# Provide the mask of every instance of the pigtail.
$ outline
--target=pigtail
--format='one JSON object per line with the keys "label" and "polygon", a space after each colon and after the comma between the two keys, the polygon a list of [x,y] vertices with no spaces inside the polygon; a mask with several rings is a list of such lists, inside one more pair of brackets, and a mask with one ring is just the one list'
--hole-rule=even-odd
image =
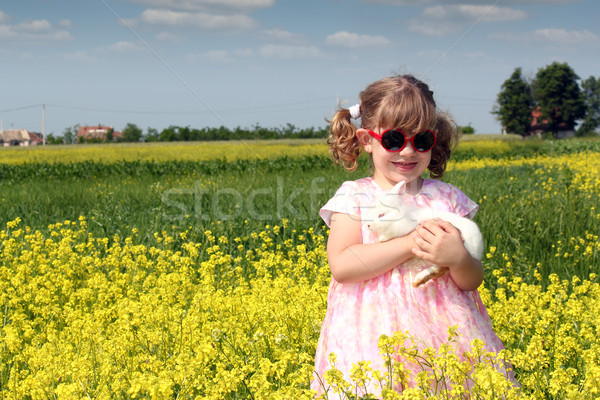
{"label": "pigtail", "polygon": [[349,171],[354,171],[357,167],[357,160],[361,151],[361,147],[356,132],[358,128],[352,123],[350,110],[342,108],[338,108],[338,110],[330,121],[330,134],[327,140],[331,157],[336,165],[340,164]]}
{"label": "pigtail", "polygon": [[431,178],[440,179],[443,175],[446,169],[447,163],[453,150],[454,150],[458,143],[460,136],[460,131],[457,125],[450,115],[441,112],[437,117],[435,125],[435,130],[437,134],[437,140],[434,148],[432,152],[431,160],[428,168],[430,173]]}

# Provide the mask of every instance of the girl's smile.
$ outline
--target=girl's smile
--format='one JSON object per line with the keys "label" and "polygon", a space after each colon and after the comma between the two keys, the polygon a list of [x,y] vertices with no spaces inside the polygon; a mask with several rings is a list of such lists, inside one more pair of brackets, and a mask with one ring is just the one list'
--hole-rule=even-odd
{"label": "girl's smile", "polygon": [[418,165],[418,162],[392,162],[400,172],[409,172]]}

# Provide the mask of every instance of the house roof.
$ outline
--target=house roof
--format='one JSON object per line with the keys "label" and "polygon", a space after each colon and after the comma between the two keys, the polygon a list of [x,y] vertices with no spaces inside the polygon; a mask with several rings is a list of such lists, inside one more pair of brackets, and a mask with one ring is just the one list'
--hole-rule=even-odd
{"label": "house roof", "polygon": [[16,141],[30,141],[30,136],[27,130],[21,129],[13,129],[11,130],[4,130],[0,132],[0,140],[5,142]]}
{"label": "house roof", "polygon": [[[543,115],[540,107],[538,106],[531,111],[532,118],[530,126],[530,130],[547,130],[549,127],[549,119],[538,120]],[[557,128],[559,131],[564,130],[573,130],[573,126],[569,125],[567,122],[561,121],[557,124]]]}
{"label": "house roof", "polygon": [[94,126],[81,126],[78,128],[77,135],[78,138],[91,139],[98,139],[105,140],[109,132],[112,131],[112,139],[118,138],[122,135],[122,131],[115,131],[112,126],[96,125]]}
{"label": "house roof", "polygon": [[96,125],[98,126],[80,126],[78,129],[77,136],[84,136],[105,135],[109,130],[113,129],[112,127],[100,125]]}
{"label": "house roof", "polygon": [[39,143],[43,143],[44,139],[43,135],[41,133],[35,132],[29,132],[30,140],[33,144],[33,142]]}

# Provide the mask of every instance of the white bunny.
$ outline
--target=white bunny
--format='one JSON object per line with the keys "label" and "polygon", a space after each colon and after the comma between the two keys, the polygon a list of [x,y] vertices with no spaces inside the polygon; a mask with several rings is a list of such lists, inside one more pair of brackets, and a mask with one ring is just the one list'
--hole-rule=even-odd
{"label": "white bunny", "polygon": [[[473,258],[481,260],[483,252],[483,238],[477,225],[469,219],[447,211],[443,211],[430,208],[420,208],[411,204],[407,204],[404,199],[406,186],[403,180],[397,184],[388,192],[377,198],[368,227],[379,234],[380,241],[386,241],[396,237],[407,235],[417,227],[422,222],[431,219],[440,219],[450,223],[460,231],[464,242],[464,246]],[[419,272],[414,278],[412,283],[415,288],[432,279],[444,275],[449,268],[434,265]]]}

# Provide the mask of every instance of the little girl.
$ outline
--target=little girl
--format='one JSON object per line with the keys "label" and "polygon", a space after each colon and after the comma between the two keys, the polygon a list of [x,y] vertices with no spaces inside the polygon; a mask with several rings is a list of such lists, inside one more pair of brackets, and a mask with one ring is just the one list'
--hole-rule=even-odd
{"label": "little girl", "polygon": [[[421,178],[427,168],[431,178],[439,179],[443,176],[451,151],[458,139],[458,130],[450,117],[438,111],[433,96],[427,85],[411,75],[386,78],[371,84],[359,95],[360,104],[347,109],[339,109],[332,119],[329,146],[334,160],[350,170],[356,169],[358,155],[363,150],[371,155],[373,176],[345,182],[319,212],[330,229],[327,250],[332,277],[328,294],[328,303],[315,358],[315,377],[310,385],[319,395],[327,390],[328,384],[322,377],[329,368],[328,355],[333,352],[337,355],[336,367],[343,372],[347,381],[353,363],[363,360],[370,361],[373,369],[385,370],[378,346],[379,336],[405,330],[435,349],[448,340],[448,327],[459,325],[458,349],[460,353],[469,350],[471,339],[483,339],[489,351],[499,351],[504,347],[492,329],[490,320],[477,291],[484,278],[481,262],[471,257],[464,247],[459,230],[449,223],[439,220],[426,221],[408,235],[383,242],[368,227],[368,215],[377,198],[401,181],[406,181],[406,199],[419,207],[434,207],[472,218],[479,207],[457,188],[438,180]],[[448,273],[416,289],[411,285],[412,268],[424,268],[433,264],[448,267]],[[424,261],[420,263],[404,263],[415,256]],[[352,118],[362,118],[359,130],[352,122]],[[377,394],[377,388],[370,387],[368,392]],[[330,389],[328,399],[336,398]]]}

